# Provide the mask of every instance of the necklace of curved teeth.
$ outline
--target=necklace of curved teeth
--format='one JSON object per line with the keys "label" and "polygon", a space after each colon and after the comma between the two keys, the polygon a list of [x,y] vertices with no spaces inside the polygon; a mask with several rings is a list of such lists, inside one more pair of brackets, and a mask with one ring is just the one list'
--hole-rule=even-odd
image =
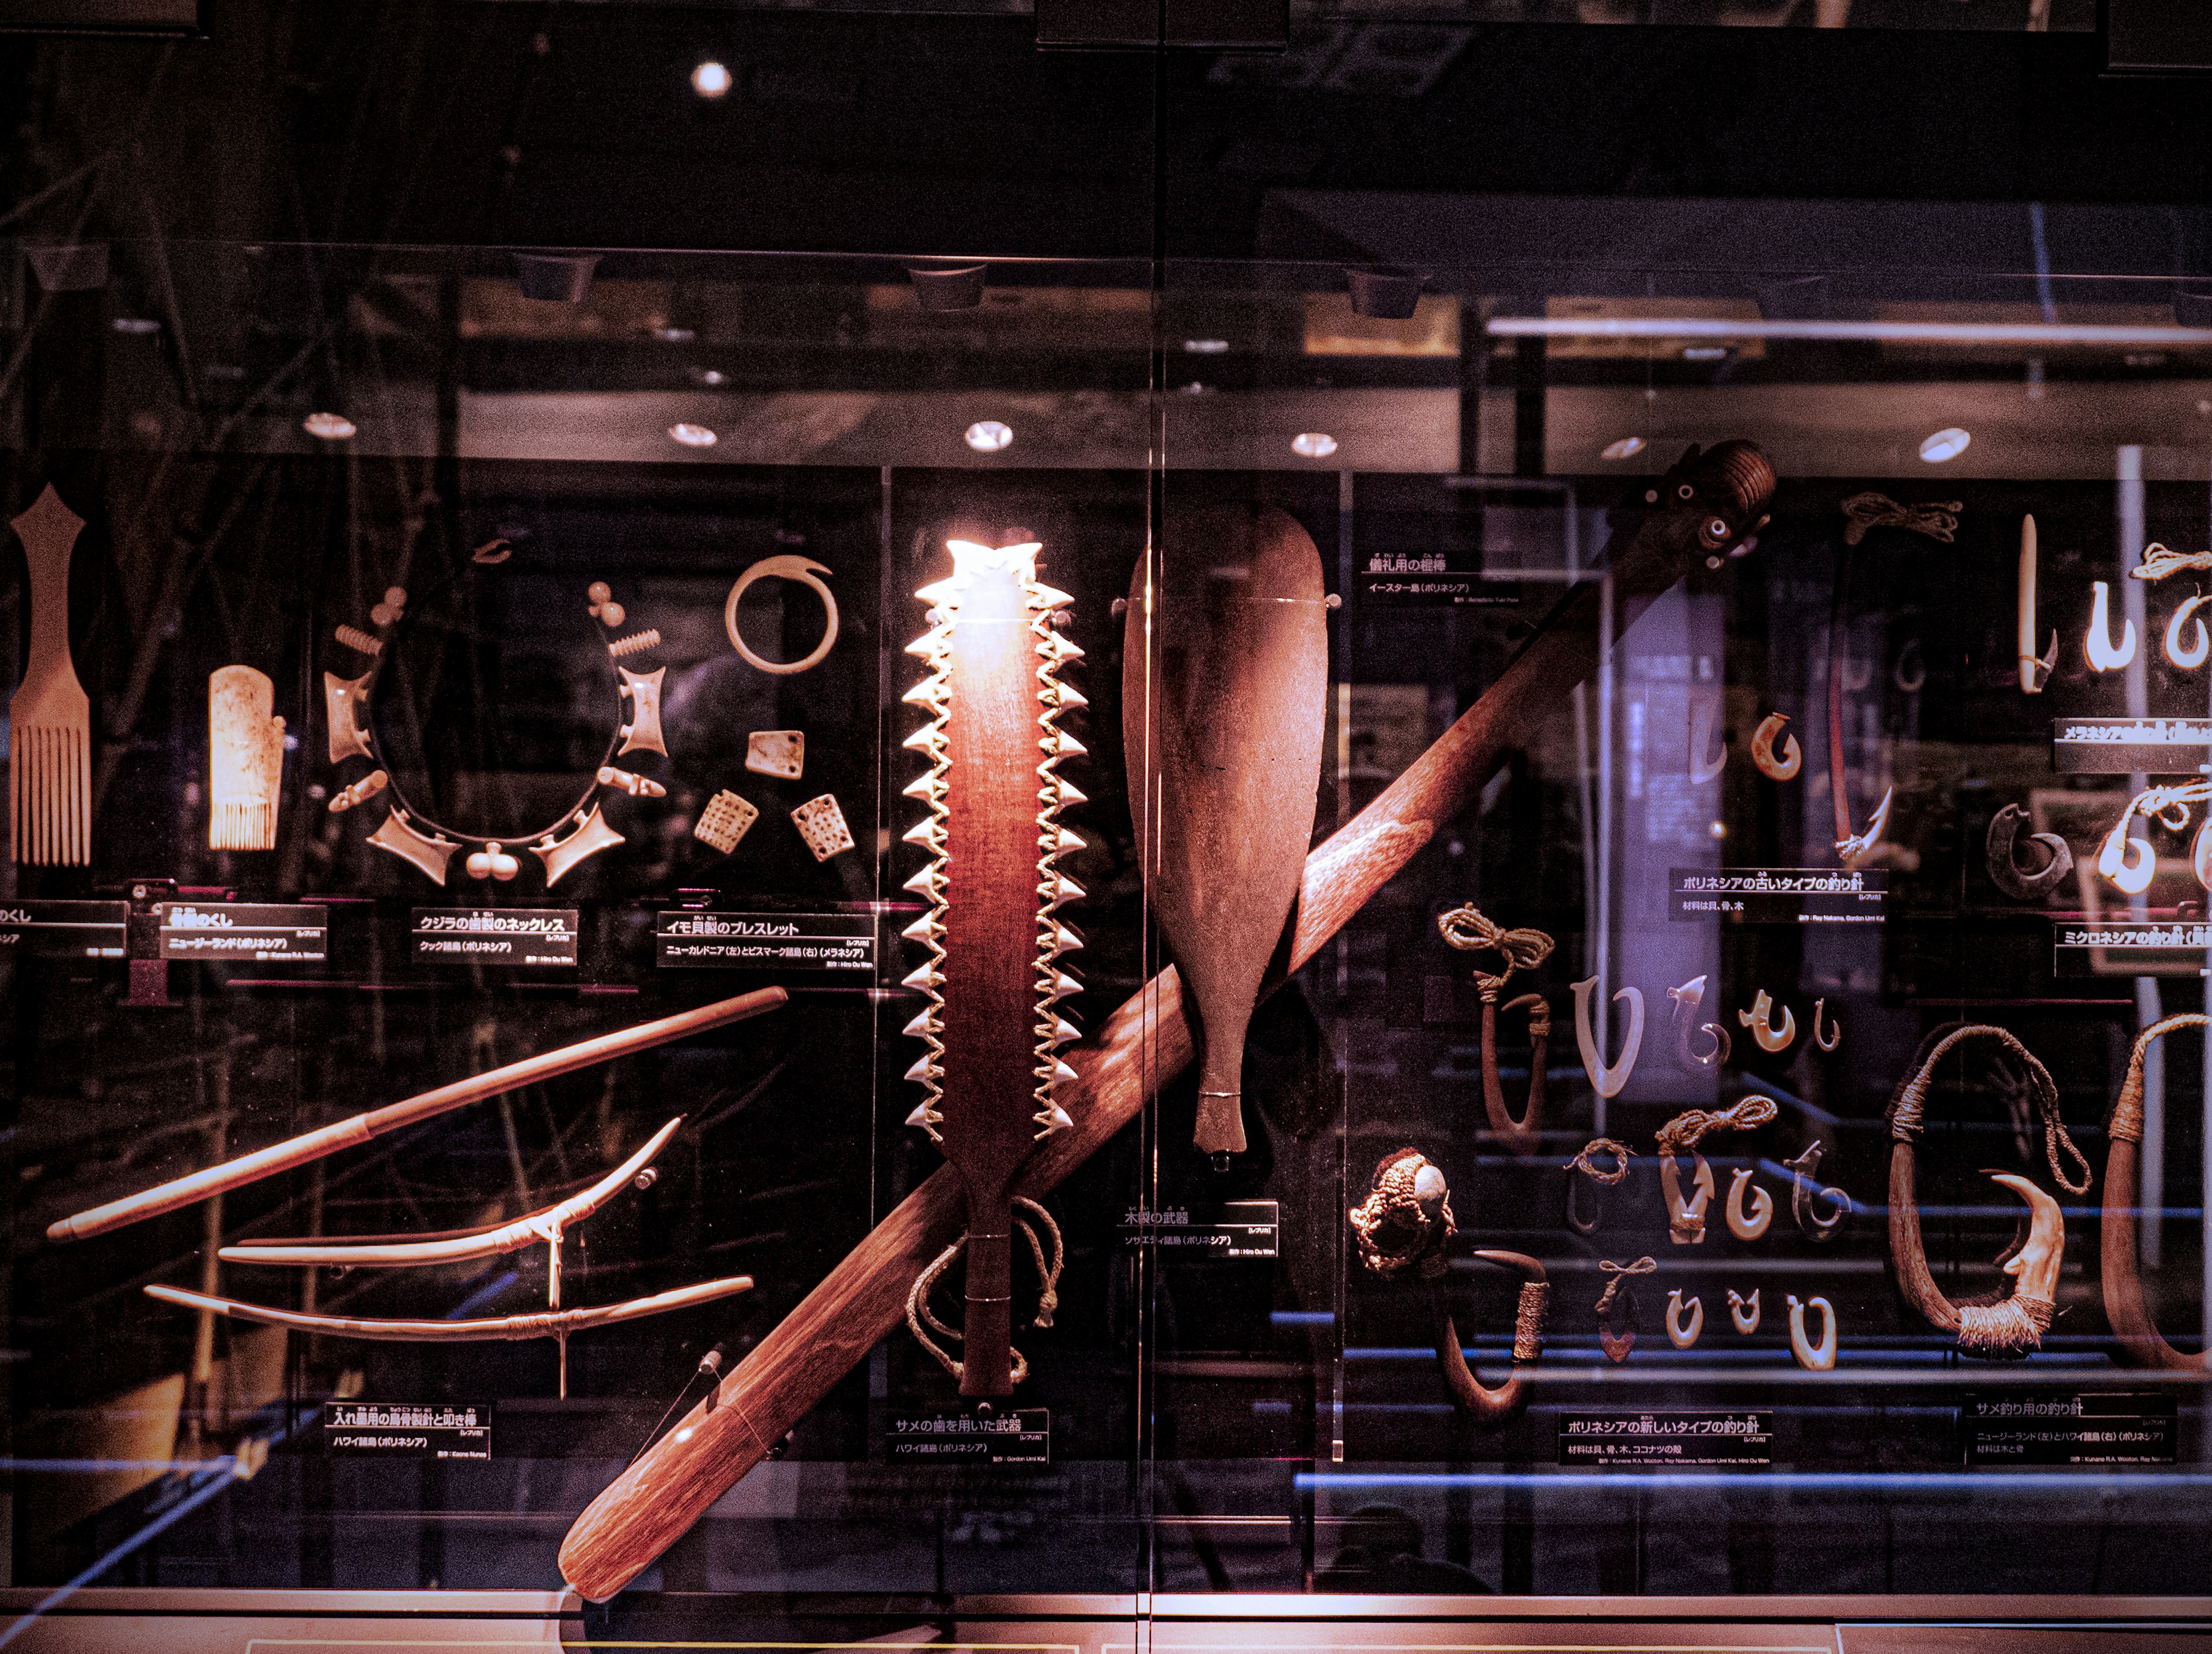
{"label": "necklace of curved teeth", "polygon": [[1056,727],[1060,714],[1089,705],[1086,696],[1059,678],[1060,668],[1085,653],[1054,629],[1054,618],[1073,599],[1037,580],[1034,560],[1041,542],[994,549],[953,539],[954,575],[916,593],[931,605],[928,630],[906,648],[928,665],[929,673],[902,698],[927,710],[930,720],[902,744],[927,756],[930,767],[902,792],[926,803],[929,814],[902,836],[930,851],[930,861],[902,887],[928,899],[930,910],[902,933],[927,948],[930,958],[903,979],[903,985],[921,990],[928,1002],[902,1031],[923,1041],[926,1049],[904,1076],[922,1085],[925,1096],[906,1121],[941,1143],[945,996],[948,964],[945,942],[949,900],[948,827],[955,777],[948,749],[954,618],[978,569],[1006,569],[1018,581],[1037,688],[1036,824],[1037,836],[1033,1034],[1036,1139],[1073,1123],[1053,1098],[1055,1083],[1075,1075],[1055,1052],[1080,1031],[1058,1011],[1059,1003],[1081,989],[1060,961],[1083,946],[1080,937],[1057,916],[1060,906],[1085,894],[1057,865],[1059,857],[1083,848],[1085,842],[1060,823],[1060,812],[1087,797],[1056,769],[1061,761],[1088,751],[1073,735]]}

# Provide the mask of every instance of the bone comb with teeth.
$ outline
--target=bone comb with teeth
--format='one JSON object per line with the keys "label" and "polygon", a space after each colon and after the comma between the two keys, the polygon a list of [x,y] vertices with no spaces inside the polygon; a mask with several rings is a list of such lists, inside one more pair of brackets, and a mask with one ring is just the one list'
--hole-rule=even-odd
{"label": "bone comb with teeth", "polygon": [[91,804],[89,702],[73,669],[69,641],[68,588],[71,552],[83,524],[49,485],[13,526],[26,547],[33,627],[25,676],[9,706],[12,757],[9,767],[13,855],[20,865],[88,865]]}

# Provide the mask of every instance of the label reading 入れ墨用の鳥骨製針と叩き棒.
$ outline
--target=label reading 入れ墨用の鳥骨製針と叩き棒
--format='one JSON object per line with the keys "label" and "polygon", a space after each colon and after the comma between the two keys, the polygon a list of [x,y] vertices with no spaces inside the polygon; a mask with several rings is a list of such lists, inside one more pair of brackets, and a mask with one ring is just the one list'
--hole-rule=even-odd
{"label": "label reading \u5165\u308c\u58a8\u7528\u306e\u9ce5\u9aa8\u88fd\u91dd\u3068\u53e9\u304d\u68d2", "polygon": [[489,1460],[492,1456],[492,1406],[489,1403],[469,1404],[389,1402],[335,1399],[326,1404],[321,1440],[325,1451],[368,1457]]}

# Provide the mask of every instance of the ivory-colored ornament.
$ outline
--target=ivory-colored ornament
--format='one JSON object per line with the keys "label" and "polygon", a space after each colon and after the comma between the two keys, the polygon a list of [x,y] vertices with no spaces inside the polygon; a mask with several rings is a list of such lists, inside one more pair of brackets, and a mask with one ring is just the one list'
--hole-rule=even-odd
{"label": "ivory-colored ornament", "polygon": [[447,867],[453,854],[462,847],[441,835],[426,835],[416,830],[404,812],[395,806],[384,822],[367,841],[413,865],[442,887],[446,883]]}
{"label": "ivory-colored ornament", "polygon": [[624,842],[624,836],[608,825],[599,807],[594,803],[574,832],[559,840],[550,834],[530,848],[544,866],[548,889],[577,865],[599,852]]}
{"label": "ivory-colored ornament", "polygon": [[629,702],[629,718],[620,729],[622,745],[617,748],[617,757],[635,751],[648,751],[667,756],[661,725],[661,697],[665,666],[645,675],[618,666],[621,691]]}
{"label": "ivory-colored ornament", "polygon": [[388,773],[380,768],[343,788],[331,797],[326,807],[331,814],[343,813],[359,806],[385,790],[389,781]]}
{"label": "ivory-colored ornament", "polygon": [[760,812],[752,803],[726,788],[717,792],[708,802],[693,829],[694,836],[724,854],[732,852],[757,819]]}
{"label": "ivory-colored ornament", "polygon": [[599,785],[616,787],[630,796],[658,799],[666,796],[665,786],[649,778],[611,766],[602,766],[597,770],[595,777]]}
{"label": "ivory-colored ornament", "polygon": [[233,850],[268,850],[275,848],[286,720],[272,715],[274,684],[268,676],[249,666],[234,665],[217,669],[209,679],[210,731],[210,848]]}
{"label": "ivory-colored ornament", "polygon": [[840,853],[855,848],[854,842],[834,794],[824,794],[791,811],[792,818],[817,862],[825,862]]}
{"label": "ivory-colored ornament", "polygon": [[778,778],[797,780],[803,773],[805,740],[802,731],[756,731],[749,735],[745,768],[750,771]]}
{"label": "ivory-colored ornament", "polygon": [[489,843],[465,858],[465,870],[470,877],[479,880],[494,879],[502,882],[511,881],[520,872],[519,860],[496,842]]}
{"label": "ivory-colored ornament", "polygon": [[327,671],[323,675],[325,700],[328,761],[336,764],[352,756],[374,757],[365,721],[373,673],[348,680]]}

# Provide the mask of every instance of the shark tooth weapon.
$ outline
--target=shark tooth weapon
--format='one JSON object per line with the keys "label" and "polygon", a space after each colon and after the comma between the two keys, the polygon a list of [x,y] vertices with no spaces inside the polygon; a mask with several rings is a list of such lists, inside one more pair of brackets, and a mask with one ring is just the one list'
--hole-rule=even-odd
{"label": "shark tooth weapon", "polygon": [[[611,1598],[677,1540],[902,1320],[915,1275],[961,1232],[965,1200],[958,1172],[943,1167],[906,1198],[707,1395],[596,1498],[568,1532],[558,1558],[564,1578],[592,1601]],[[1601,581],[1579,585],[1449,730],[1358,816],[1307,857],[1291,943],[1273,984],[1306,963],[1476,795],[1534,725],[1596,668],[1603,631]],[[1706,452],[1694,447],[1618,516],[1607,560],[1626,629],[1650,601],[1761,526],[1776,484],[1772,468],[1753,444],[1729,441]],[[1073,1126],[1050,1136],[1022,1168],[1022,1193],[1031,1197],[1049,1190],[1139,1117],[1148,1092],[1194,1060],[1194,1036],[1176,974],[1167,970],[1142,987],[1066,1056],[1073,1073],[1054,1092]]]}
{"label": "shark tooth weapon", "polygon": [[954,573],[916,594],[931,603],[929,630],[910,647],[931,672],[905,698],[932,715],[907,745],[926,753],[931,767],[908,791],[924,800],[930,813],[907,837],[930,851],[930,863],[908,886],[927,895],[931,909],[904,933],[929,950],[929,959],[906,979],[928,1002],[908,1028],[927,1048],[910,1073],[925,1092],[909,1122],[927,1130],[960,1176],[967,1197],[967,1232],[915,1278],[908,1324],[943,1326],[925,1313],[929,1287],[958,1249],[966,1250],[964,1358],[956,1359],[925,1336],[923,1342],[971,1397],[1006,1397],[1027,1369],[1011,1345],[1011,1262],[1016,1177],[1042,1138],[1071,1122],[1054,1101],[1054,1084],[1072,1076],[1055,1049],[1076,1031],[1058,1015],[1057,1002],[1079,988],[1058,962],[1081,942],[1057,917],[1061,903],[1083,893],[1057,870],[1057,857],[1082,842],[1060,826],[1060,809],[1081,796],[1056,774],[1059,762],[1085,751],[1055,720],[1083,699],[1058,681],[1060,666],[1083,653],[1054,629],[1054,615],[1073,599],[1037,580],[1035,542],[996,548],[953,539]]}

